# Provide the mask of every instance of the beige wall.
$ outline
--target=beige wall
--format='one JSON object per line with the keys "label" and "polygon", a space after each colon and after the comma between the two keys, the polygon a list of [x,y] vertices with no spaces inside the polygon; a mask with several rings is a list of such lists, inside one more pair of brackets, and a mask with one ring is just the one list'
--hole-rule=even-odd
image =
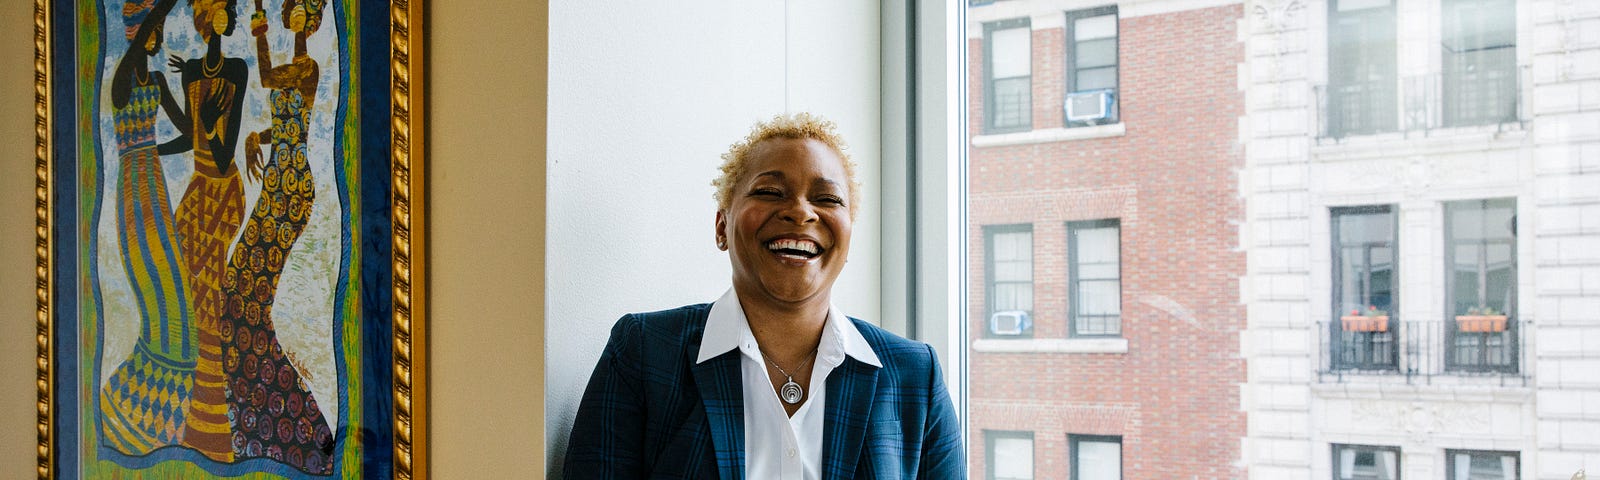
{"label": "beige wall", "polygon": [[[548,17],[545,1],[475,0],[454,2],[429,14],[429,160],[430,296],[432,471],[437,479],[491,478],[511,472],[543,472],[543,375],[545,119]],[[33,174],[31,1],[0,1],[0,88],[0,478],[31,478],[35,459],[33,357]]]}
{"label": "beige wall", "polygon": [[33,261],[34,215],[32,206],[34,174],[33,147],[33,78],[32,1],[0,1],[0,66],[0,128],[0,478],[13,479],[32,478],[35,454],[34,351],[34,276]]}

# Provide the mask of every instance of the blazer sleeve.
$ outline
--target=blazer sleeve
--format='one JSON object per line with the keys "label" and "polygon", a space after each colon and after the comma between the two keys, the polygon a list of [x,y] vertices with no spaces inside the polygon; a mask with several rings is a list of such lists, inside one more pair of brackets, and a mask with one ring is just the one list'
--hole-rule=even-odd
{"label": "blazer sleeve", "polygon": [[931,480],[958,479],[965,477],[964,452],[961,437],[961,429],[951,397],[948,392],[936,353],[931,346],[926,346],[931,361],[930,388],[928,411],[922,444],[921,463],[918,473],[918,478]]}
{"label": "blazer sleeve", "polygon": [[648,468],[643,452],[646,421],[642,398],[640,363],[640,321],[631,314],[620,319],[613,328],[608,342],[585,389],[570,435],[564,463],[565,479],[624,479],[645,478]]}

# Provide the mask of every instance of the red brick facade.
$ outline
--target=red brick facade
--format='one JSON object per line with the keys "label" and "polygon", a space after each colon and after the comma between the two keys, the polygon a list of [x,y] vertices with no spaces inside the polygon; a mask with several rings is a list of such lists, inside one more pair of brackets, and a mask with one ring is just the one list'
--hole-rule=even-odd
{"label": "red brick facade", "polygon": [[[969,341],[986,338],[985,226],[1031,224],[1033,235],[1033,339],[1067,339],[1068,293],[1067,221],[1120,219],[1122,336],[1127,340],[1127,353],[999,353],[970,351],[970,478],[987,478],[985,431],[1028,431],[1034,434],[1034,479],[1069,479],[1068,434],[1121,435],[1123,479],[1244,478],[1240,447],[1246,428],[1238,394],[1246,369],[1238,349],[1245,318],[1238,282],[1245,271],[1245,255],[1239,248],[1238,225],[1245,212],[1236,188],[1243,157],[1237,121],[1245,108],[1237,74],[1245,50],[1237,34],[1243,6],[1228,6],[1121,18],[1119,22],[1120,116],[1126,134],[1099,138],[972,148],[970,156]],[[1063,127],[1064,29],[1035,24],[1032,33],[1032,124],[1035,131]],[[975,137],[984,133],[984,71],[982,38],[968,42],[969,125]]]}

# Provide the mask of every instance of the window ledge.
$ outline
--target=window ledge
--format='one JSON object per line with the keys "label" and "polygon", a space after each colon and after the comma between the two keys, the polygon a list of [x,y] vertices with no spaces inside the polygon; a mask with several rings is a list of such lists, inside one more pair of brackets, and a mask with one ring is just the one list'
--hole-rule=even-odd
{"label": "window ledge", "polygon": [[975,352],[986,353],[1101,353],[1124,354],[1128,352],[1128,341],[1124,338],[1094,338],[1090,339],[980,339],[973,341],[972,347]]}
{"label": "window ledge", "polygon": [[970,142],[974,148],[979,148],[1067,141],[1123,136],[1126,132],[1124,123],[1120,122],[1111,124],[1070,128],[1057,128],[1041,129],[1014,133],[974,136]]}
{"label": "window ledge", "polygon": [[1374,381],[1336,384],[1312,384],[1311,389],[1318,397],[1328,399],[1356,399],[1478,402],[1523,403],[1533,401],[1534,389],[1526,386],[1463,383],[1457,384],[1413,385],[1393,383],[1382,383]]}
{"label": "window ledge", "polygon": [[1317,139],[1318,144],[1312,147],[1311,152],[1317,161],[1333,161],[1381,158],[1398,158],[1417,155],[1435,155],[1519,148],[1528,142],[1528,130],[1521,128],[1506,129],[1498,125],[1451,127],[1419,133],[1415,132],[1398,132],[1347,137],[1342,139],[1324,138]]}

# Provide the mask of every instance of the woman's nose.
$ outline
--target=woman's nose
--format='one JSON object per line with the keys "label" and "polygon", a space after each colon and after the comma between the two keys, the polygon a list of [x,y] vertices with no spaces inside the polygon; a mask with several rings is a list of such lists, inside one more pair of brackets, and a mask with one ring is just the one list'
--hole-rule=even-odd
{"label": "woman's nose", "polygon": [[781,215],[784,220],[799,224],[811,223],[818,220],[818,216],[806,198],[796,197],[791,201],[786,203]]}

